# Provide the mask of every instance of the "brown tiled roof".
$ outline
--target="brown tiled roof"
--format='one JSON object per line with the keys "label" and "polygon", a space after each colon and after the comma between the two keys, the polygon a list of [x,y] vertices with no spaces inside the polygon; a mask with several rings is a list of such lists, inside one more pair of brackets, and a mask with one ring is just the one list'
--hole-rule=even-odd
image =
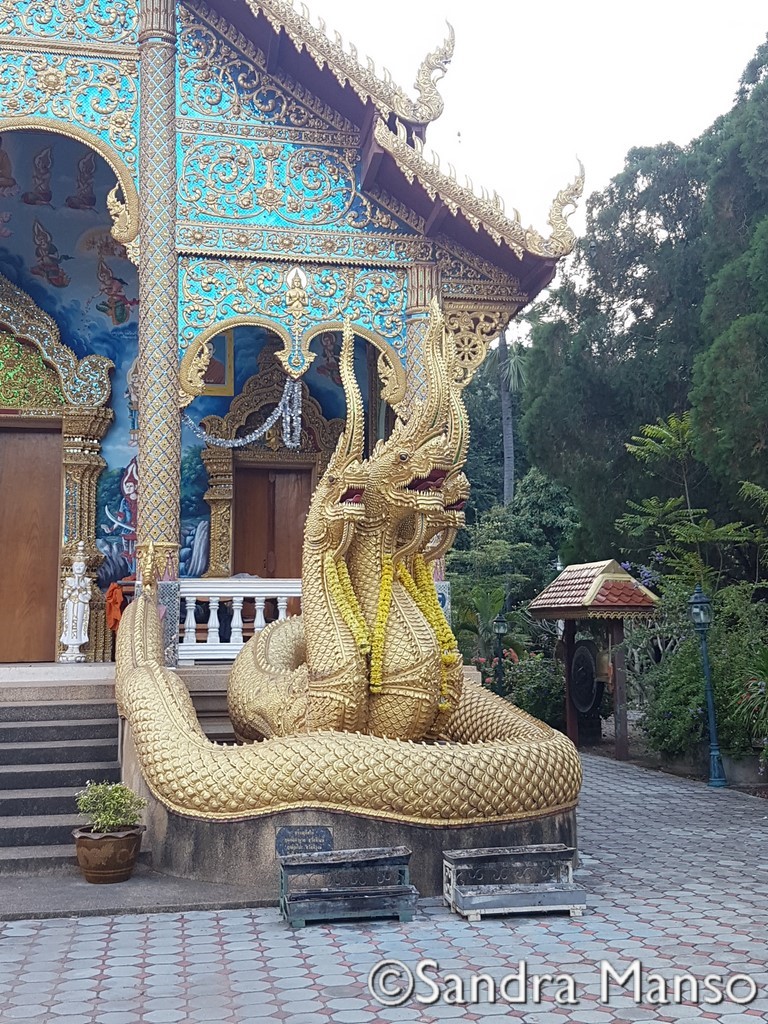
{"label": "brown tiled roof", "polygon": [[637,581],[614,560],[567,566],[553,582],[534,598],[529,607],[535,618],[571,619],[584,618],[623,618],[652,612],[658,600],[653,593]]}

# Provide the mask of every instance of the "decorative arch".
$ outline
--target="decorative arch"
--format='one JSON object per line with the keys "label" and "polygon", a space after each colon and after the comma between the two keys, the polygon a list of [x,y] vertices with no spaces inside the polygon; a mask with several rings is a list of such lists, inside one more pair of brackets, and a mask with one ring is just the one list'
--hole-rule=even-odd
{"label": "decorative arch", "polygon": [[[75,125],[45,117],[0,117],[0,133],[25,130],[49,132],[79,141],[93,150],[105,160],[115,174],[118,183],[107,196],[108,209],[113,220],[112,234],[115,240],[126,246],[130,257],[136,263],[136,242],[139,230],[139,196],[131,171],[120,156],[96,135]],[[122,193],[122,200],[117,195],[118,185]]]}
{"label": "decorative arch", "polygon": [[4,330],[37,348],[43,360],[55,370],[60,380],[65,402],[69,405],[99,407],[104,406],[109,399],[111,391],[109,375],[115,364],[105,356],[90,355],[79,361],[73,351],[61,342],[59,329],[53,318],[42,310],[25,291],[0,274],[0,330]]}
{"label": "decorative arch", "polygon": [[[28,294],[0,274],[0,399],[6,411],[51,421],[62,428],[62,485],[61,494],[60,589],[70,572],[79,542],[83,542],[86,564],[92,581],[90,638],[85,655],[88,661],[111,661],[111,638],[106,625],[104,598],[95,583],[95,572],[103,558],[96,545],[96,482],[106,464],[100,454],[101,442],[114,417],[112,410],[104,407],[110,395],[109,373],[114,365],[108,358],[93,355],[79,361],[71,350],[59,340],[58,328],[52,318],[36,305]],[[57,638],[61,635],[61,601],[58,601]],[[9,387],[11,369],[19,378]]]}
{"label": "decorative arch", "polygon": [[[301,380],[302,400],[302,424],[300,445],[295,451],[282,447],[277,436],[277,425],[266,436],[263,443],[237,449],[206,445],[201,454],[209,479],[209,488],[204,497],[211,510],[210,553],[209,569],[205,575],[211,577],[229,577],[232,571],[234,474],[236,466],[242,464],[270,466],[276,468],[295,467],[311,468],[313,489],[327,465],[344,427],[344,419],[325,419],[318,401],[310,395],[307,384]],[[207,434],[217,438],[234,439],[258,427],[280,401],[285,382],[285,374],[274,346],[267,345],[258,356],[259,371],[246,381],[240,394],[233,399],[228,413],[224,417],[210,416],[200,421]]]}
{"label": "decorative arch", "polygon": [[180,381],[179,402],[181,409],[206,392],[204,378],[214,351],[210,342],[220,334],[239,327],[250,326],[261,327],[276,335],[282,341],[283,349],[280,356],[289,351],[292,343],[290,334],[285,328],[267,317],[256,315],[240,315],[226,318],[208,327],[193,339],[185,350],[180,366]]}
{"label": "decorative arch", "polygon": [[[400,355],[393,345],[372,331],[352,321],[351,327],[354,335],[363,339],[386,356],[395,378],[397,389],[405,392],[406,378],[404,366]],[[344,321],[328,321],[318,326],[305,334],[303,342],[307,350],[315,338],[325,332],[344,332]],[[311,359],[315,356],[310,353]]]}
{"label": "decorative arch", "polygon": [[[193,339],[185,351],[180,364],[180,381],[179,404],[182,409],[205,392],[204,377],[208,368],[213,351],[211,344],[212,339],[225,331],[243,326],[257,326],[268,330],[280,339],[283,347],[276,354],[289,376],[295,376],[288,368],[288,359],[292,350],[293,342],[290,334],[284,327],[269,318],[256,315],[243,315],[228,318],[208,327]],[[355,336],[362,338],[386,356],[395,379],[394,390],[405,392],[406,380],[405,371],[399,354],[393,346],[374,332],[358,324],[352,323],[352,329]],[[306,354],[306,370],[316,355],[308,350],[315,337],[327,332],[344,332],[344,321],[327,321],[318,325],[303,335],[302,344]]]}

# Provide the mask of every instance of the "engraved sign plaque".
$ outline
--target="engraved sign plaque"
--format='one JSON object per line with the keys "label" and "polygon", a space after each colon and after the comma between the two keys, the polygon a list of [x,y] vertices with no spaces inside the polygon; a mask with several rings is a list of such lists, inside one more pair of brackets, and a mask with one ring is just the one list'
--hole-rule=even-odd
{"label": "engraved sign plaque", "polygon": [[333,851],[333,833],[331,827],[318,825],[301,825],[297,826],[281,826],[276,829],[275,846],[276,856],[305,853]]}

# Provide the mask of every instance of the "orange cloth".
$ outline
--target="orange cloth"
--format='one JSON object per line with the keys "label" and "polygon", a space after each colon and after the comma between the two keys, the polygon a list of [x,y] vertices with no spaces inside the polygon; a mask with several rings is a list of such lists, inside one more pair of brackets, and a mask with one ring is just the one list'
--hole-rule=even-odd
{"label": "orange cloth", "polygon": [[105,596],[106,612],[106,619],[108,627],[111,631],[116,633],[121,619],[123,602],[124,596],[122,590],[118,584],[114,582],[110,584]]}

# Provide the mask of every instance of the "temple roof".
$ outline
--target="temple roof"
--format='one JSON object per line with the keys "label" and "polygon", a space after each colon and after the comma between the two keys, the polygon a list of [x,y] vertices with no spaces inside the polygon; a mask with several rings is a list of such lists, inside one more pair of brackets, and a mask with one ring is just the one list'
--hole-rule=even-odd
{"label": "temple roof", "polygon": [[529,610],[535,619],[622,618],[652,614],[658,601],[657,596],[636,580],[614,560],[570,565],[530,603]]}
{"label": "temple roof", "polygon": [[453,30],[449,28],[447,39],[424,59],[416,75],[416,99],[394,82],[386,68],[380,76],[371,58],[360,58],[353,44],[346,46],[338,33],[330,40],[323,21],[313,24],[304,3],[298,12],[288,0],[209,0],[211,7],[267,55],[267,68],[280,68],[360,128],[363,190],[381,190],[414,213],[418,228],[429,238],[445,235],[515,276],[530,299],[551,281],[557,261],[572,250],[576,238],[566,222],[566,208],[573,207],[583,191],[583,169],[555,198],[548,218],[552,230],[548,238],[523,225],[516,210],[507,215],[502,197],[481,187],[478,191],[468,177],[461,185],[451,164],[443,171],[439,157],[424,147],[426,128],[444,109],[436,84],[442,78],[453,53]]}

